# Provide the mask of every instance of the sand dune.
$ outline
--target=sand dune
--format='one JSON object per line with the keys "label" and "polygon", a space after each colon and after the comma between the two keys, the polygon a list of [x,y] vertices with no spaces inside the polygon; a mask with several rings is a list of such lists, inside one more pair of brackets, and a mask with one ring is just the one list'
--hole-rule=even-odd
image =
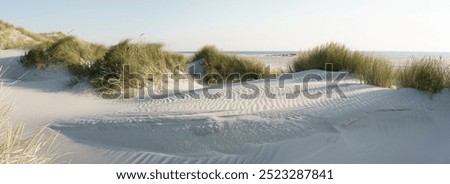
{"label": "sand dune", "polygon": [[[278,88],[278,81],[272,81],[270,91],[276,95],[272,100],[261,93],[252,99],[242,99],[238,95],[251,93],[251,90],[239,84],[232,87],[231,98],[226,98],[227,89],[210,89],[211,93],[222,94],[220,99],[208,99],[203,93],[201,88],[194,91],[199,94],[199,99],[187,95],[183,100],[173,95],[163,99],[104,100],[97,97],[79,85],[76,89],[67,88],[64,84],[70,79],[61,67],[45,71],[25,70],[17,63],[17,59],[24,51],[0,51],[2,65],[9,68],[3,77],[10,99],[15,99],[15,119],[36,126],[50,123],[50,131],[59,131],[63,135],[58,138],[57,152],[63,154],[70,153],[54,162],[69,160],[73,163],[450,163],[450,122],[450,91],[446,90],[432,98],[425,94],[412,89],[386,89],[362,84],[351,76],[347,76],[340,85],[347,98],[343,98],[334,93],[332,98],[309,99],[302,95],[294,99],[286,99],[285,95],[294,91],[294,85],[302,83],[301,79],[308,74],[326,75],[324,71],[312,70],[294,74],[294,78],[286,81],[284,88]],[[323,92],[329,87],[325,81],[309,82],[310,89]],[[264,80],[249,82],[262,92],[264,88]]]}

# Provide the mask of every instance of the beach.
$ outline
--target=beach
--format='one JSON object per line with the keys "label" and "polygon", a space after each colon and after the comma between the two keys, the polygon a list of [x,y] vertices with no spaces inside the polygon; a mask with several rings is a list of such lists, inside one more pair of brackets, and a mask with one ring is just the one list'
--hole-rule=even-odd
{"label": "beach", "polygon": [[[311,70],[295,73],[292,78],[285,81],[284,87],[279,87],[279,81],[270,81],[270,91],[275,95],[269,98],[264,94],[265,79],[257,80],[249,82],[262,92],[248,99],[242,99],[242,94],[251,94],[251,90],[241,84],[234,85],[232,93],[227,95],[227,89],[210,89],[211,93],[219,94],[219,98],[211,99],[203,93],[203,86],[197,89],[198,98],[186,95],[184,99],[171,94],[167,98],[155,99],[148,96],[143,99],[103,99],[90,91],[87,84],[81,83],[71,87],[66,86],[72,78],[64,67],[53,66],[44,70],[23,68],[19,61],[25,50],[0,50],[0,63],[2,67],[3,93],[5,97],[4,104],[13,104],[12,121],[23,123],[32,131],[48,124],[47,132],[60,132],[54,147],[55,154],[60,155],[53,163],[217,163],[221,164],[238,163],[372,163],[450,163],[450,125],[447,121],[450,117],[450,91],[446,89],[431,97],[427,94],[410,88],[382,88],[364,84],[352,75],[347,75],[340,84],[344,97],[332,92],[331,97],[323,95],[318,98],[309,98],[303,94],[289,100],[286,96],[295,90],[295,85],[303,85],[301,79],[310,74],[325,76],[325,70]],[[278,56],[258,56],[262,63],[281,69],[291,58]],[[315,92],[325,92],[329,84],[325,81],[312,81],[307,84]]]}

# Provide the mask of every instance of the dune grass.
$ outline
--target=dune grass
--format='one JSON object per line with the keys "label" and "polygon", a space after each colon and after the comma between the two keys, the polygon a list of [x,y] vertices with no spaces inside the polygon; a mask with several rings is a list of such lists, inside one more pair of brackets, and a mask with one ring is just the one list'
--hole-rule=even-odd
{"label": "dune grass", "polygon": [[[159,44],[131,43],[128,39],[118,44],[111,47],[106,53],[104,57],[93,65],[93,71],[90,77],[92,80],[92,85],[97,89],[101,91],[106,90],[111,87],[102,85],[102,81],[112,79],[121,81],[130,74],[139,74],[147,79],[156,82],[161,79],[157,77],[164,73],[178,73],[178,70],[184,70],[187,61],[183,55],[170,52],[163,49],[163,45]],[[124,73],[124,66],[129,65],[129,73]],[[125,82],[122,86],[130,85],[134,87],[137,87],[133,84]],[[153,76],[149,75],[147,74],[153,74]]]}
{"label": "dune grass", "polygon": [[13,25],[0,20],[0,49],[4,49],[27,48],[33,48],[37,45],[41,43],[49,42],[53,42],[56,37],[50,37],[45,34],[42,34],[34,33],[25,29],[20,27],[16,27]]}
{"label": "dune grass", "polygon": [[438,93],[445,88],[448,88],[450,84],[449,79],[450,81],[449,75],[448,66],[445,66],[442,58],[425,57],[420,59],[416,58],[412,58],[410,63],[406,66],[398,70],[398,82],[399,86],[407,88],[414,88],[431,94]]}
{"label": "dune grass", "polygon": [[264,77],[264,70],[265,66],[259,61],[234,55],[228,55],[219,51],[215,46],[205,46],[198,52],[195,55],[192,59],[192,61],[195,61],[203,59],[206,64],[206,73],[209,74],[204,77],[204,82],[215,81],[219,83],[223,83],[230,82],[237,78],[226,78],[232,74],[240,74],[242,78],[243,74],[248,74],[245,79],[258,79]]}
{"label": "dune grass", "polygon": [[[332,71],[346,71],[354,74],[362,81],[367,84],[383,87],[390,87],[394,84],[395,78],[395,72],[392,66],[385,60],[381,58],[366,55],[360,52],[353,51],[341,44],[331,42],[314,48],[308,51],[299,54],[288,67],[289,72],[298,72],[312,69],[316,69]],[[333,67],[327,68],[327,64],[332,64]]]}
{"label": "dune grass", "polygon": [[[360,54],[352,52],[343,45],[336,43],[327,43],[327,44],[316,47],[308,51],[300,53],[294,60],[289,67],[290,72],[296,72],[314,69],[333,71],[341,71],[346,70],[350,72],[355,72],[357,67],[362,64],[359,60],[364,57]],[[324,67],[329,63],[333,64],[333,68],[328,68]]]}
{"label": "dune grass", "polygon": [[90,75],[89,69],[95,62],[103,57],[106,52],[106,48],[104,46],[90,43],[86,42],[75,37],[70,36],[60,39],[53,43],[48,42],[40,44],[35,48],[28,51],[24,57],[22,57],[21,62],[25,67],[34,67],[44,69],[50,65],[63,65],[67,66],[70,72],[76,76],[85,76]]}
{"label": "dune grass", "polygon": [[51,162],[54,158],[54,154],[51,154],[51,150],[53,143],[56,138],[57,134],[52,136],[46,135],[44,131],[46,127],[44,127],[30,136],[26,136],[24,133],[25,128],[24,124],[20,124],[15,126],[11,123],[9,113],[10,115],[11,107],[9,106],[4,106],[0,108],[0,164],[42,164]]}
{"label": "dune grass", "polygon": [[354,72],[355,76],[359,79],[366,84],[368,84],[380,87],[389,88],[395,85],[396,75],[395,70],[391,64],[385,59],[380,57],[368,56],[360,56],[360,59],[354,61],[360,61],[361,63],[356,64],[357,67]]}
{"label": "dune grass", "polygon": [[[122,42],[109,48],[99,45],[86,42],[75,37],[65,37],[53,43],[44,43],[29,51],[22,57],[21,62],[25,67],[32,67],[44,69],[51,65],[63,65],[67,66],[70,73],[74,75],[75,79],[70,81],[68,85],[74,85],[79,81],[85,79],[89,79],[93,87],[100,91],[105,91],[105,89],[110,89],[111,85],[103,86],[104,80],[115,79],[118,81],[123,81],[124,75],[124,66],[129,66],[129,74],[139,74],[144,77],[150,76],[148,80],[160,80],[160,74],[165,73],[177,73],[177,70],[183,70],[187,61],[183,55],[170,52],[164,50],[162,44],[131,43],[128,39]],[[128,83],[120,83],[120,86],[131,85]]]}

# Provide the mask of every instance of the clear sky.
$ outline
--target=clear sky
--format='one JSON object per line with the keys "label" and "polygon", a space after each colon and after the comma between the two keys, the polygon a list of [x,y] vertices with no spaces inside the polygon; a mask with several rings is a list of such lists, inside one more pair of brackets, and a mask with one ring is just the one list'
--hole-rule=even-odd
{"label": "clear sky", "polygon": [[226,51],[256,51],[303,50],[330,41],[342,42],[353,49],[372,51],[450,51],[450,0],[375,0],[371,1],[351,0],[144,0],[18,0],[0,0],[0,19],[36,32],[64,31],[69,32],[89,41],[107,44],[113,44],[127,38],[163,43],[172,51],[194,51],[207,44],[214,44]]}

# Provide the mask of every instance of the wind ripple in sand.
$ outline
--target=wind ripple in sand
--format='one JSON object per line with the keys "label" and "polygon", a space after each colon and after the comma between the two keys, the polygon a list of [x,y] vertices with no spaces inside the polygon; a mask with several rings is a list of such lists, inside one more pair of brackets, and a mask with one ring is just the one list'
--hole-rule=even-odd
{"label": "wind ripple in sand", "polygon": [[[237,85],[232,92],[233,98],[206,99],[204,95],[200,95],[200,99],[189,97],[182,99],[172,96],[166,99],[143,100],[127,101],[132,108],[113,115],[108,119],[81,119],[77,122],[63,122],[52,127],[68,137],[82,143],[95,146],[106,147],[108,151],[102,151],[110,157],[125,157],[130,151],[135,153],[133,158],[113,158],[119,163],[276,163],[284,162],[280,156],[287,153],[280,153],[280,146],[290,145],[292,141],[297,142],[301,145],[303,140],[322,135],[327,146],[313,151],[318,152],[333,148],[328,144],[342,143],[345,145],[355,140],[346,141],[343,132],[371,126],[364,122],[377,122],[377,117],[380,122],[374,124],[373,132],[387,135],[391,131],[409,127],[404,124],[388,123],[389,119],[379,118],[384,116],[391,117],[396,114],[407,119],[413,118],[417,121],[430,121],[430,116],[426,110],[430,108],[430,99],[425,95],[420,95],[417,91],[409,89],[396,90],[379,88],[367,85],[362,85],[357,81],[351,78],[346,78],[341,87],[347,98],[342,98],[335,94],[330,98],[307,99],[304,95],[294,99],[285,99],[284,95],[294,90],[293,84],[299,84],[299,78],[309,72],[296,73],[298,78],[286,82],[285,88],[272,87],[271,91],[276,94],[276,99],[270,99],[261,94],[254,99],[242,99],[238,98],[240,94],[251,92],[247,88]],[[325,91],[327,84],[323,82],[310,82],[310,89],[318,91]],[[295,162],[308,162],[317,159],[306,155]],[[260,91],[264,88],[262,81],[253,81]],[[211,91],[225,95],[225,89],[215,89]],[[362,156],[354,155],[354,159]],[[322,73],[322,71],[308,71]],[[119,151],[124,149],[129,151]]]}

